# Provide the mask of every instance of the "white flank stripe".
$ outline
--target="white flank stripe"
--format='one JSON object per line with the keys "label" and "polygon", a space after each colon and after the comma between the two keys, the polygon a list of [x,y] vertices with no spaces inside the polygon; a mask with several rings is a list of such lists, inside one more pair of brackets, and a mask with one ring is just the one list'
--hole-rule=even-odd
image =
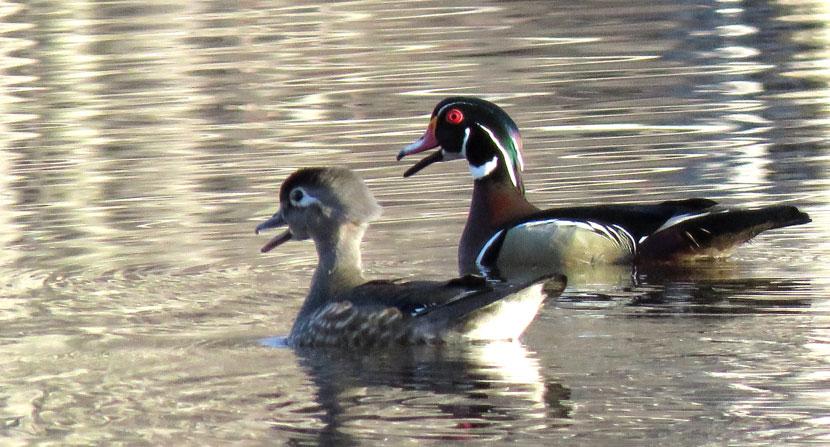
{"label": "white flank stripe", "polygon": [[482,265],[482,260],[483,256],[487,253],[494,242],[503,234],[505,230],[500,230],[491,237],[484,245],[480,251],[476,259],[476,265],[479,271],[486,276],[489,270]]}
{"label": "white flank stripe", "polygon": [[541,225],[545,225],[553,223],[558,223],[566,225],[570,225],[580,227],[587,230],[594,231],[596,229],[592,226],[592,222],[586,221],[567,220],[565,219],[556,218],[552,219],[538,221],[526,222],[518,225],[515,227],[533,227]]}
{"label": "white flank stripe", "polygon": [[631,246],[632,253],[636,254],[637,250],[637,243],[632,234],[631,234],[621,226],[615,224],[611,226],[616,229],[620,233],[625,236],[630,243],[630,248]]}
{"label": "white flank stripe", "polygon": [[594,222],[589,221],[588,223],[594,231],[598,233],[602,233],[606,238],[619,242],[617,237],[616,237],[610,232],[608,227]]}

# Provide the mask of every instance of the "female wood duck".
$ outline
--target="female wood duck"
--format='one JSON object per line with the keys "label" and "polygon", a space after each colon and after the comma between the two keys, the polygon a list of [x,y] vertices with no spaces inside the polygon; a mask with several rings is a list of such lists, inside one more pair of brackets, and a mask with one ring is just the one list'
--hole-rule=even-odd
{"label": "female wood duck", "polygon": [[[289,240],[313,239],[317,250],[318,262],[308,295],[294,323],[287,342],[294,346],[371,346],[397,344],[438,344],[454,340],[499,339],[516,339],[532,321],[544,299],[541,283],[552,279],[549,275],[521,284],[511,284],[489,281],[479,277],[467,276],[444,282],[426,281],[367,281],[362,274],[360,244],[368,223],[379,215],[380,209],[371,193],[360,178],[350,170],[339,168],[307,168],[296,171],[285,180],[279,193],[280,209],[267,221],[257,226],[256,232],[285,225],[289,228],[269,241],[260,251],[266,252]],[[560,294],[564,286],[564,278],[558,277]]]}
{"label": "female wood duck", "polygon": [[485,100],[467,97],[449,97],[435,106],[425,135],[399,152],[397,159],[438,147],[442,148],[409,168],[403,175],[408,177],[435,162],[465,158],[474,179],[473,198],[459,248],[459,270],[463,273],[479,272],[508,279],[530,268],[545,266],[547,270],[567,273],[583,266],[613,263],[664,263],[702,257],[714,257],[766,230],[811,222],[808,215],[791,206],[772,206],[754,209],[722,207],[712,200],[697,198],[650,204],[623,204],[561,208],[541,210],[526,200],[522,180],[521,138],[517,126],[504,110]]}

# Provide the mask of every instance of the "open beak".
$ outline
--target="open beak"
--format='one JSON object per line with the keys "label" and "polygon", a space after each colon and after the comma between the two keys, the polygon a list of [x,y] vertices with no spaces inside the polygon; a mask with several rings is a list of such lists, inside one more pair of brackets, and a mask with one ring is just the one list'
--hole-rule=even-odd
{"label": "open beak", "polygon": [[[420,153],[439,146],[435,133],[436,123],[436,119],[434,116],[430,121],[429,125],[423,136],[416,141],[402,149],[397,156],[397,161],[408,155]],[[408,177],[416,173],[431,164],[436,162],[443,161],[444,158],[443,151],[439,151],[426,157],[405,171],[404,177]]]}
{"label": "open beak", "polygon": [[[269,240],[260,250],[263,253],[270,251],[280,245],[292,239],[292,235],[290,230],[286,230]],[[257,226],[254,233],[259,234],[260,231],[279,227],[285,225],[286,223],[282,215],[281,211],[277,211],[271,218]]]}

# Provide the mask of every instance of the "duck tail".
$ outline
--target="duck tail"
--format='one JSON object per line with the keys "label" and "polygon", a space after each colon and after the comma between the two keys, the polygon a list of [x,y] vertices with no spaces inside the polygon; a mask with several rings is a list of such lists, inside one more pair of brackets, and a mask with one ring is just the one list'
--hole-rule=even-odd
{"label": "duck tail", "polygon": [[715,208],[698,213],[687,214],[674,217],[656,231],[641,242],[638,249],[638,259],[642,261],[672,261],[680,258],[713,257],[721,256],[734,247],[753,238],[764,231],[812,222],[810,217],[793,206],[778,205],[754,209],[730,208]]}
{"label": "duck tail", "polygon": [[464,334],[466,338],[482,340],[505,340],[518,338],[536,316],[539,308],[547,297],[558,297],[565,288],[566,278],[561,274],[544,274],[533,279],[517,283],[493,283],[486,288],[454,301],[431,312],[430,318],[434,324],[447,327],[454,327],[458,333]]}

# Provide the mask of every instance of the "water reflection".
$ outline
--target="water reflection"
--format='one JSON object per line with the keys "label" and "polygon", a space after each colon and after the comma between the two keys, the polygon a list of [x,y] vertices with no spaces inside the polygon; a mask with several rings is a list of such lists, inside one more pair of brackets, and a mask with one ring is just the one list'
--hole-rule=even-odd
{"label": "water reflection", "polygon": [[813,301],[808,295],[813,285],[807,280],[783,280],[778,278],[768,279],[757,278],[755,279],[738,279],[714,281],[706,279],[683,282],[670,282],[659,285],[641,285],[636,289],[643,294],[631,298],[630,305],[640,307],[648,314],[696,313],[703,314],[740,315],[748,313],[783,313],[808,311]]}
{"label": "water reflection", "polygon": [[[382,432],[428,440],[495,439],[522,444],[808,444],[828,440],[828,296],[830,292],[830,183],[827,154],[830,123],[828,4],[821,0],[591,2],[488,2],[453,6],[442,2],[184,2],[176,3],[50,1],[0,3],[0,422],[0,435],[6,443],[257,444],[280,441],[382,443]],[[814,217],[813,225],[766,234],[736,251],[727,263],[694,266],[691,272],[625,271],[593,278],[546,305],[521,347],[492,355],[478,351],[340,358],[257,346],[252,340],[288,331],[314,267],[314,253],[300,243],[265,258],[250,228],[274,208],[273,186],[301,165],[343,165],[360,171],[386,210],[363,244],[368,274],[439,279],[456,268],[456,245],[468,208],[470,180],[462,166],[448,164],[405,182],[392,154],[423,131],[424,114],[441,98],[456,93],[486,97],[503,105],[524,130],[529,198],[540,207],[707,196],[731,205],[794,202]]]}
{"label": "water reflection", "polygon": [[743,273],[741,267],[731,262],[713,262],[700,265],[691,264],[680,266],[654,266],[633,271],[627,281],[610,282],[606,276],[593,277],[591,282],[577,284],[568,288],[558,300],[559,306],[588,309],[627,306],[634,316],[662,316],[675,314],[728,315],[811,312],[814,299],[811,292],[816,286],[808,279],[798,279],[751,277]]}
{"label": "water reflection", "polygon": [[413,347],[394,352],[351,353],[340,350],[297,350],[299,361],[317,388],[314,399],[322,426],[314,429],[301,428],[291,423],[275,422],[274,429],[296,433],[292,439],[299,444],[336,445],[357,445],[368,439],[471,440],[476,439],[505,440],[515,431],[541,431],[568,424],[569,406],[568,388],[544,378],[537,359],[520,343],[504,342],[468,346],[456,345],[441,347]]}

